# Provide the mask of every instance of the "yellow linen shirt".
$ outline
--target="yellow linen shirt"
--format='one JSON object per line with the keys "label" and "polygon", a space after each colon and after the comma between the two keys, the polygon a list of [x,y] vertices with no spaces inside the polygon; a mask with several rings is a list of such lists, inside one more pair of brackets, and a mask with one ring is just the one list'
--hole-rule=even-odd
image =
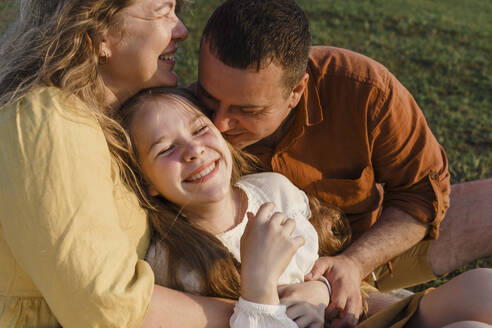
{"label": "yellow linen shirt", "polygon": [[113,327],[138,327],[144,318],[154,286],[154,278],[151,268],[143,259],[149,243],[149,228],[144,211],[139,207],[136,197],[123,184],[115,170],[102,130],[96,119],[85,111],[81,101],[64,95],[57,88],[39,88],[27,94],[18,102],[0,109],[0,327]]}

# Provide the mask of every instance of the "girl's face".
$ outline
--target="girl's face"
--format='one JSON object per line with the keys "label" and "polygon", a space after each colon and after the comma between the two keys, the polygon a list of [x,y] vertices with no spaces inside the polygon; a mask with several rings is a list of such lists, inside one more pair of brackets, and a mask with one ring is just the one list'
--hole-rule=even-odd
{"label": "girl's face", "polygon": [[107,57],[107,61],[101,64],[100,68],[105,84],[121,102],[142,89],[155,86],[173,86],[177,84],[177,76],[173,69],[175,64],[175,54],[177,50],[177,43],[186,38],[188,31],[175,13],[176,0],[136,0],[133,4],[122,10],[122,28],[118,30],[111,30],[107,33],[106,38],[102,45],[101,56],[103,53]]}
{"label": "girl's face", "polygon": [[174,96],[168,95],[164,97],[158,96],[146,101],[134,114],[130,127],[130,133],[133,138],[142,170],[150,185],[150,193],[154,196],[159,194],[172,202],[189,210],[200,210],[200,206],[221,200],[230,190],[230,185],[232,166],[231,154],[225,140],[211,122],[188,102]]}

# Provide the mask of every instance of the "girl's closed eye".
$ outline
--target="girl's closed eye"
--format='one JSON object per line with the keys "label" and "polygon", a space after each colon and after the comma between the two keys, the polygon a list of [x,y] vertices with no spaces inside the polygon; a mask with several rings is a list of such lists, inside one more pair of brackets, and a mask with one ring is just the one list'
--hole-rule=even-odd
{"label": "girl's closed eye", "polygon": [[160,149],[157,154],[156,157],[170,155],[176,148],[177,147],[173,144],[166,146]]}
{"label": "girl's closed eye", "polygon": [[194,132],[193,133],[194,136],[199,136],[205,133],[209,130],[209,128],[208,124],[203,124],[196,128]]}

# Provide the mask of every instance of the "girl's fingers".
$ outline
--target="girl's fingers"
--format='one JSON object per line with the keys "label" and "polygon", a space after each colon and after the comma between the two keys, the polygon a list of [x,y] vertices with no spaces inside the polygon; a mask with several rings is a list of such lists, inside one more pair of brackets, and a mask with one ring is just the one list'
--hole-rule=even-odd
{"label": "girl's fingers", "polygon": [[315,321],[313,317],[305,315],[299,317],[295,320],[294,320],[296,324],[297,324],[299,328],[306,328],[308,327]]}
{"label": "girl's fingers", "polygon": [[321,322],[322,324],[324,321],[324,317],[321,317],[321,315],[317,314],[315,310],[309,308],[309,306],[304,303],[297,303],[287,308],[286,312],[287,316],[296,322],[299,327],[308,327],[312,324]]}
{"label": "girl's fingers", "polygon": [[314,323],[310,325],[309,324],[308,328],[323,328],[324,324],[322,323]]}
{"label": "girl's fingers", "polygon": [[299,302],[293,302],[292,305],[288,306],[286,310],[286,314],[290,319],[295,320],[303,314],[304,314],[303,308]]}
{"label": "girl's fingers", "polygon": [[290,236],[295,229],[296,225],[296,221],[290,218],[283,221],[282,225],[286,234]]}
{"label": "girl's fingers", "polygon": [[259,222],[257,223],[262,223],[268,221],[270,217],[270,215],[274,209],[275,205],[272,203],[263,203],[265,204],[261,205],[255,217],[255,221]]}
{"label": "girl's fingers", "polygon": [[269,220],[269,222],[271,225],[278,226],[282,225],[282,224],[286,219],[284,214],[280,212],[276,212],[272,214]]}
{"label": "girl's fingers", "polygon": [[297,236],[293,238],[293,241],[294,245],[296,248],[297,249],[301,247],[305,244],[305,239],[301,236]]}

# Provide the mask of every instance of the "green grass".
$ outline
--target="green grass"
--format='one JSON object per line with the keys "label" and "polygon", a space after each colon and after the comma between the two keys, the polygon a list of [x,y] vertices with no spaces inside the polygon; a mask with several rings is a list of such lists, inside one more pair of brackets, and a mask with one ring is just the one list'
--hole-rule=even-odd
{"label": "green grass", "polygon": [[[492,74],[491,70],[492,46],[492,2],[480,0],[459,1],[455,0],[395,0],[391,1],[375,0],[298,0],[299,4],[306,12],[310,20],[313,33],[313,43],[319,45],[330,45],[351,49],[378,60],[392,71],[414,96],[421,107],[436,137],[446,150],[449,160],[453,183],[492,177]],[[218,0],[195,0],[193,5],[181,15],[190,32],[188,39],[180,45],[177,69],[181,84],[186,84],[196,79],[198,59],[198,48],[201,31],[208,16],[222,2]],[[0,8],[0,33],[15,7],[14,1],[6,1]],[[475,267],[492,267],[492,257],[476,261],[452,273],[448,277]],[[416,288],[416,290],[440,284],[446,278]]]}

